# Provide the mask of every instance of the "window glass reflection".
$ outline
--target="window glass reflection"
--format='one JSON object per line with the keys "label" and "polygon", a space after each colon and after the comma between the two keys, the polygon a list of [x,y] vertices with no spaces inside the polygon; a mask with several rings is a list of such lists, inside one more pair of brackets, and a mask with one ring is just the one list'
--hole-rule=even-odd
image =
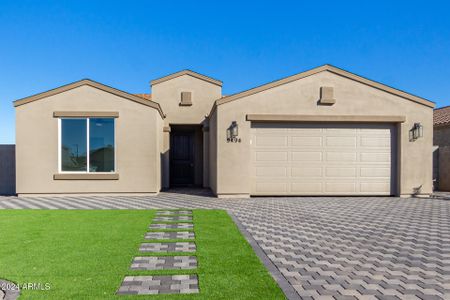
{"label": "window glass reflection", "polygon": [[90,129],[89,133],[90,153],[89,172],[114,172],[114,118],[91,118],[89,124]]}
{"label": "window glass reflection", "polygon": [[87,145],[86,119],[61,119],[61,167],[62,171],[87,171]]}

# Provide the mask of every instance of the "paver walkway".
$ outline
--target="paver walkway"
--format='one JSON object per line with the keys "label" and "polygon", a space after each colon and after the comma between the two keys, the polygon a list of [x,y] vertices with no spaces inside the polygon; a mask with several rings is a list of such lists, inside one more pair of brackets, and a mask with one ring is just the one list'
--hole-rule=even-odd
{"label": "paver walkway", "polygon": [[131,269],[136,270],[159,270],[168,269],[172,270],[179,269],[195,269],[197,266],[197,260],[195,256],[159,256],[161,257],[153,256],[145,256],[141,257],[135,257],[131,265]]}
{"label": "paver walkway", "polygon": [[139,251],[144,252],[192,252],[196,251],[196,246],[194,242],[164,242],[162,243],[142,243],[139,249]]}
{"label": "paver walkway", "polygon": [[182,231],[180,232],[149,232],[145,235],[145,239],[168,240],[166,239],[192,239],[196,238],[194,232],[186,231]]}
{"label": "paver walkway", "polygon": [[[123,281],[117,292],[118,295],[126,295],[135,294],[140,295],[163,294],[190,294],[199,292],[198,279],[196,274],[185,275],[159,275],[137,276],[126,276]],[[197,265],[197,258],[194,256],[140,256],[134,258],[129,270],[177,270],[196,269]],[[196,246],[194,242],[171,242],[159,243],[156,242],[152,243],[142,243],[139,249],[141,253],[153,253],[196,252]],[[156,211],[156,217],[153,218],[153,222],[157,221],[176,222],[182,219],[185,221],[192,222],[192,211],[160,211]],[[162,239],[195,239],[194,232],[188,231],[173,232],[173,231],[154,231],[146,233],[144,238],[157,240]],[[170,215],[162,220],[158,215]],[[188,216],[180,216],[180,213]],[[181,223],[170,223],[176,225]]]}
{"label": "paver walkway", "polygon": [[354,298],[379,299],[387,298],[398,299],[450,299],[450,201],[435,199],[403,199],[391,197],[313,197],[230,199],[219,199],[211,197],[205,190],[194,196],[188,191],[182,191],[163,193],[155,197],[75,197],[18,199],[13,197],[0,198],[0,207],[7,208],[87,209],[168,208],[213,208],[226,209],[235,215],[295,290],[298,297],[306,299],[328,297],[339,298],[348,294]]}
{"label": "paver walkway", "polygon": [[178,223],[174,224],[151,224],[149,227],[149,229],[191,229],[193,228],[193,224],[187,223]]}
{"label": "paver walkway", "polygon": [[126,276],[117,294],[125,295],[134,294],[140,295],[159,294],[175,294],[198,293],[198,280],[197,275],[174,275],[140,276]]}

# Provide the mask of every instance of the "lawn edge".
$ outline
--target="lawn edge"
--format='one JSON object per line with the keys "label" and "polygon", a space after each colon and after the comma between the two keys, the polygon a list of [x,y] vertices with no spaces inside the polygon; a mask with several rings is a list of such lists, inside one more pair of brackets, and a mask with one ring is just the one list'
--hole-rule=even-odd
{"label": "lawn edge", "polygon": [[260,246],[235,215],[229,211],[226,211],[234,222],[241,233],[250,245],[260,260],[264,265],[272,277],[277,283],[285,295],[288,300],[294,299],[297,300],[297,299],[301,300],[301,298],[285,277],[269,258],[264,250]]}

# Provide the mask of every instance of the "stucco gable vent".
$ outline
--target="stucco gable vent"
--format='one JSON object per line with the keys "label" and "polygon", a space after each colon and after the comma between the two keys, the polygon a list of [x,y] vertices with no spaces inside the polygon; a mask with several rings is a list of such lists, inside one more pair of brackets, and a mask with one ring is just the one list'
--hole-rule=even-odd
{"label": "stucco gable vent", "polygon": [[320,99],[318,102],[318,104],[328,105],[332,105],[335,104],[336,100],[334,98],[334,88],[332,87],[322,86],[320,89]]}
{"label": "stucco gable vent", "polygon": [[181,100],[179,105],[182,106],[191,106],[192,104],[192,92],[181,92]]}

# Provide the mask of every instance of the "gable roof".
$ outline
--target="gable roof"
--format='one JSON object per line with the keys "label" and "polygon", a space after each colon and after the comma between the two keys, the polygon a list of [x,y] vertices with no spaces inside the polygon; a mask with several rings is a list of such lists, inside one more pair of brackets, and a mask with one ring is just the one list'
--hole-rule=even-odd
{"label": "gable roof", "polygon": [[215,101],[211,114],[213,112],[216,106],[224,104],[248,96],[273,88],[325,71],[328,71],[335,74],[367,85],[386,92],[403,98],[429,107],[434,108],[435,103],[428,100],[405,92],[363,77],[328,64],[291,76],[262,85],[245,91],[227,96]]}
{"label": "gable roof", "polygon": [[222,86],[222,81],[203,75],[187,69],[159,78],[151,81],[151,85],[153,85],[167,81],[171,79],[185,75],[188,75],[201,80],[220,86]]}
{"label": "gable roof", "polygon": [[439,108],[434,110],[433,115],[433,120],[434,126],[443,126],[450,125],[450,106],[446,106],[446,107]]}
{"label": "gable roof", "polygon": [[85,85],[93,87],[112,94],[150,107],[157,109],[163,119],[165,116],[159,104],[149,99],[145,99],[142,97],[125,92],[111,87],[97,82],[89,79],[84,79],[41,93],[37,94],[17,100],[13,102],[14,107],[16,107],[32,102],[65,92]]}

